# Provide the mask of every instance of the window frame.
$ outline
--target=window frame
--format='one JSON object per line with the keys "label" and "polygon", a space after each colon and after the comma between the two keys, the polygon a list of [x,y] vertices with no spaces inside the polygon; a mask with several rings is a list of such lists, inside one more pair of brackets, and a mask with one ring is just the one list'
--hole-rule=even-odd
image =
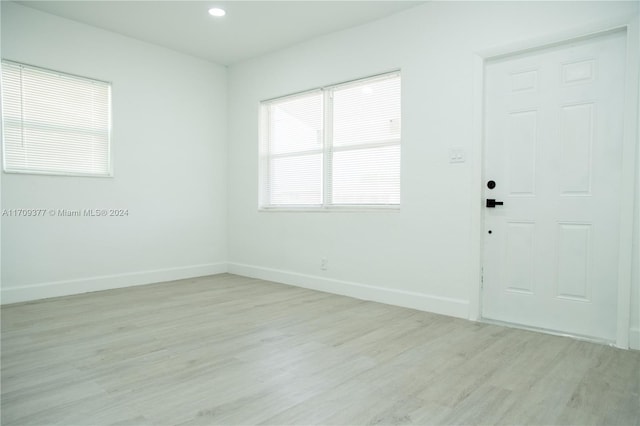
{"label": "window frame", "polygon": [[[376,211],[399,212],[401,208],[402,199],[396,204],[333,204],[332,187],[332,174],[330,170],[332,166],[334,149],[332,132],[333,120],[333,91],[385,79],[396,77],[401,79],[401,69],[395,70],[303,91],[260,101],[259,106],[258,192],[258,212],[316,212],[320,213],[335,212],[357,212]],[[322,93],[322,131],[323,135],[322,154],[322,203],[305,205],[297,204],[282,204],[274,205],[268,203],[270,196],[267,183],[269,177],[270,161],[272,157],[269,152],[270,127],[269,106],[272,104],[313,94],[318,92]],[[398,144],[401,153],[402,142],[402,129],[398,142],[373,143],[380,146],[390,146]],[[401,154],[400,153],[399,188],[399,193],[401,196],[402,180]],[[338,147],[337,151],[349,151],[363,148]],[[400,81],[400,92],[402,86]]]}
{"label": "window frame", "polygon": [[[20,168],[12,168],[7,163],[5,122],[4,118],[0,120],[0,127],[2,131],[1,143],[2,147],[2,172],[7,174],[28,175],[56,176],[75,177],[102,178],[114,178],[113,159],[112,128],[113,127],[112,108],[112,82],[53,69],[43,67],[9,59],[2,58],[0,62],[0,67],[5,64],[6,63],[12,66],[17,66],[55,75],[107,85],[108,89],[107,96],[107,138],[107,154],[106,159],[108,168],[106,173],[90,173],[67,171],[43,170]],[[0,110],[4,111],[4,97],[0,95]],[[2,73],[0,68],[0,87],[2,87]]]}

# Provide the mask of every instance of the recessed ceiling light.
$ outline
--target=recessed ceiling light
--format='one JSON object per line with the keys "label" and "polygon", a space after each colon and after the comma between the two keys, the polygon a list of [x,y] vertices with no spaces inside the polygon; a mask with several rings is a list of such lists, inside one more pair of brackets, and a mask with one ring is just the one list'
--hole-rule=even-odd
{"label": "recessed ceiling light", "polygon": [[216,17],[220,17],[225,16],[226,13],[224,9],[214,7],[208,10],[209,14]]}

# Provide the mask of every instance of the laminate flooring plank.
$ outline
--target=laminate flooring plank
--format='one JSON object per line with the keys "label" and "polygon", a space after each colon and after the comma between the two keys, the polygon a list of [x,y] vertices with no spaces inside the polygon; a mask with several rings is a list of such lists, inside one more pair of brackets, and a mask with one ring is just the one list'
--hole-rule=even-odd
{"label": "laminate flooring plank", "polygon": [[[638,388],[640,381],[640,359],[633,356],[633,352],[625,352],[607,347],[601,347],[592,363],[583,373],[566,407],[559,417],[559,422],[566,424],[571,423],[589,425],[605,424],[610,425],[635,425],[640,423],[640,397],[638,393]],[[629,376],[636,379],[628,380]]]}
{"label": "laminate flooring plank", "polygon": [[53,388],[45,387],[40,391],[27,393],[18,397],[3,399],[2,406],[2,424],[16,424],[27,423],[23,418],[36,415],[42,412],[46,412],[62,406],[68,406],[88,396],[93,397],[104,398],[106,394],[103,389],[91,382],[78,379]]}
{"label": "laminate flooring plank", "polygon": [[640,353],[561,337],[479,323],[228,274],[105,291],[5,306],[1,310],[1,421],[3,425],[182,425],[311,425],[419,424],[520,425],[640,425]]}

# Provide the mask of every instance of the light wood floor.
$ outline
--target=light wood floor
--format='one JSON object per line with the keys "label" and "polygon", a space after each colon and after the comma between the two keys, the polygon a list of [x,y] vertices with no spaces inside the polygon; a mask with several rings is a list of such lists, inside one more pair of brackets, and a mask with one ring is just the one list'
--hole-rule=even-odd
{"label": "light wood floor", "polygon": [[350,424],[559,424],[640,425],[640,353],[554,336],[484,324],[225,274],[217,276],[87,294],[2,307],[1,425],[71,425]]}

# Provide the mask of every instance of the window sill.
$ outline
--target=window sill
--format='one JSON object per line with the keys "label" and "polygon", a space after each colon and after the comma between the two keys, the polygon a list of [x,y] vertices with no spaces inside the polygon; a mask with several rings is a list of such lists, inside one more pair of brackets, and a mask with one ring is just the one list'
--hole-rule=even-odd
{"label": "window sill", "polygon": [[331,207],[262,207],[258,208],[258,213],[276,213],[280,212],[289,213],[374,213],[400,213],[400,206],[333,206]]}
{"label": "window sill", "polygon": [[26,175],[45,176],[72,177],[104,178],[113,178],[114,176],[112,172],[108,174],[93,174],[85,173],[63,172],[50,171],[28,170],[19,170],[11,169],[7,170],[5,169],[1,171],[6,174]]}

